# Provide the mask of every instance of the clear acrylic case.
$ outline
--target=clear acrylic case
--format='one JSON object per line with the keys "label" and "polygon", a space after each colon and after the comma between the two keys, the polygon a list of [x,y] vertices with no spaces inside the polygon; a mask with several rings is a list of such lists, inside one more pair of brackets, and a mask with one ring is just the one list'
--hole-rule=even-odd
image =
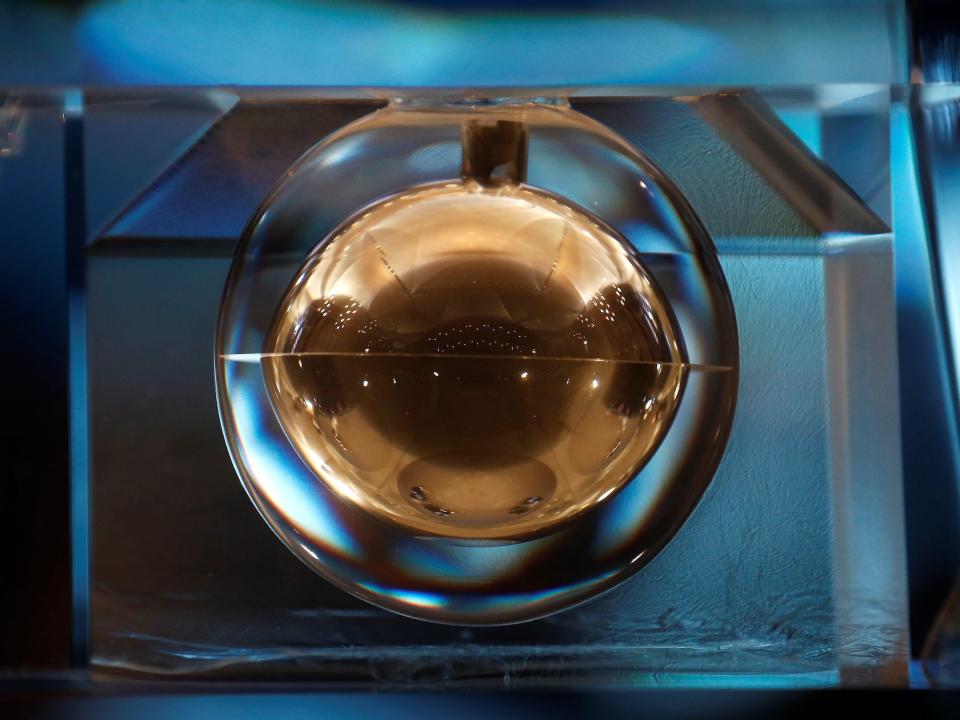
{"label": "clear acrylic case", "polygon": [[[636,145],[678,186],[712,238],[736,311],[740,363],[737,407],[725,454],[703,497],[669,543],[628,581],[583,605],[531,622],[499,627],[440,625],[405,618],[359,601],[315,575],[274,537],[244,493],[222,437],[213,367],[215,331],[224,285],[242,229],[270,189],[304,151],[343,126],[395,100],[389,91],[92,91],[74,98],[68,112],[83,138],[66,145],[66,163],[82,163],[84,232],[74,246],[75,305],[72,312],[74,558],[77,646],[97,678],[168,680],[299,680],[335,684],[394,686],[704,685],[773,686],[906,683],[908,644],[892,242],[891,121],[901,101],[887,86],[836,85],[799,89],[583,89],[572,92],[523,91],[514,95],[563,102]],[[404,101],[443,102],[439,93],[404,92]]]}

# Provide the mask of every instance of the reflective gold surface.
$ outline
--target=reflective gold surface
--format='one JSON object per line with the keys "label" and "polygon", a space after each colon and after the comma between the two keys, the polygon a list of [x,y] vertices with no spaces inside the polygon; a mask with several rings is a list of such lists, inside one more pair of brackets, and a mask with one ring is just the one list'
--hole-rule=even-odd
{"label": "reflective gold surface", "polygon": [[341,228],[310,257],[281,305],[267,339],[261,365],[277,417],[303,461],[343,499],[417,534],[488,540],[517,538],[544,532],[600,503],[624,485],[645,463],[668,430],[685,383],[683,342],[664,298],[628,245],[597,219],[538,190],[522,185],[491,187],[453,182],[426,186],[372,205]]}

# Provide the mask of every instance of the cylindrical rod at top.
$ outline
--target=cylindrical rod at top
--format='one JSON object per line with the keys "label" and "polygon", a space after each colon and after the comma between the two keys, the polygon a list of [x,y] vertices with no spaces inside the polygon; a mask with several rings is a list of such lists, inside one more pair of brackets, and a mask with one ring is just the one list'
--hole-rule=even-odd
{"label": "cylindrical rod at top", "polygon": [[485,185],[519,184],[525,181],[527,168],[527,127],[525,123],[509,120],[474,119],[463,123],[461,139],[462,155],[461,174],[464,179],[470,179]]}

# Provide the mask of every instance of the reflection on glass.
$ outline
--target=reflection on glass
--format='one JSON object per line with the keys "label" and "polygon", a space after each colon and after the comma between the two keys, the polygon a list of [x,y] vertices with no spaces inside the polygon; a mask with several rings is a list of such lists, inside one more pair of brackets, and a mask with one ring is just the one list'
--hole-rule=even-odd
{"label": "reflection on glass", "polygon": [[669,427],[682,391],[683,347],[666,301],[628,244],[583,212],[531,188],[511,184],[494,188],[459,182],[426,186],[376,204],[350,221],[309,260],[285,300],[268,339],[263,368],[272,401],[286,433],[312,470],[343,498],[418,532],[466,538],[512,537],[548,528],[607,498],[640,469]]}
{"label": "reflection on glass", "polygon": [[672,183],[622,139],[565,106],[518,102],[446,104],[439,102],[398,103],[362,119],[308,151],[267,199],[239,247],[221,308],[217,367],[222,419],[228,446],[245,487],[269,525],[299,558],[333,583],[384,608],[438,622],[493,624],[528,620],[571,606],[620,582],[650,560],[679,528],[708,484],[724,450],[736,398],[738,353],[732,303],[710,239]]}

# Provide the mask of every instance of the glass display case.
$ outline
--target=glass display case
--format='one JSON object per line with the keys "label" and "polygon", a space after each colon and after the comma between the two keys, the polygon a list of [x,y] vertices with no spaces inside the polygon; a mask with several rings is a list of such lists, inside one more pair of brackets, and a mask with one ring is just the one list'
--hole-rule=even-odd
{"label": "glass display case", "polygon": [[[91,91],[42,106],[25,94],[16,105],[67,118],[64,152],[88,232],[73,250],[78,280],[72,317],[73,545],[79,647],[97,678],[289,678],[386,685],[716,684],[737,685],[903,684],[908,658],[891,215],[891,121],[901,100],[886,87],[823,87],[808,90],[511,92],[498,95],[340,91]],[[378,309],[378,274],[385,267],[456,335],[451,355],[425,330],[377,339],[334,361],[343,344],[307,317],[306,349],[285,357],[316,367],[283,369],[269,328],[285,294],[319,273],[331,287],[371,288],[367,329],[421,310]],[[594,335],[581,355],[552,343],[547,327],[560,311],[522,299],[525,282],[555,294],[571,327],[602,322],[604,283],[623,288],[629,276],[666,349],[657,352],[623,314],[608,323],[635,338],[626,346]],[[523,128],[523,176],[481,187],[474,211],[457,206],[465,166],[506,145],[511,163],[519,151],[509,122]],[[391,438],[428,467],[376,475]],[[362,208],[415,187],[426,187],[423,210]],[[283,396],[347,409],[313,414],[306,435]],[[621,260],[595,260],[611,280],[576,279],[598,255],[576,243],[605,243]],[[648,402],[670,418],[659,435],[639,413],[614,408]],[[353,395],[392,377],[412,383],[407,394]],[[447,478],[455,510],[415,497]],[[485,252],[449,251],[450,242],[494,242]],[[430,388],[435,361],[459,381]],[[338,292],[312,290],[315,307],[337,302]],[[590,485],[571,479],[594,454]],[[475,467],[441,457],[435,452],[465,452]],[[580,494],[583,503],[561,501],[558,484]],[[423,430],[416,439],[396,434],[406,421]],[[270,398],[280,372],[294,386]],[[250,504],[247,493],[286,546],[278,542]],[[524,497],[490,487],[498,476]],[[484,489],[495,496],[486,510],[474,500]],[[336,307],[329,322],[343,325],[351,318]],[[488,323],[468,339],[463,323]],[[322,264],[343,255],[336,277]],[[507,357],[490,348],[513,337]],[[449,228],[467,211],[473,226]],[[573,390],[554,387],[580,374]],[[325,476],[325,462],[348,462]],[[463,129],[488,129],[471,140]]]}
{"label": "glass display case", "polygon": [[[11,60],[0,68],[0,219],[9,239],[1,283],[14,308],[12,469],[13,610],[0,647],[0,680],[88,688],[194,688],[533,689],[898,687],[957,684],[957,596],[960,538],[954,193],[958,88],[940,37],[899,2],[668,4],[593,10],[525,6],[521,12],[382,7],[252,2],[230,20],[207,2],[190,19],[160,19],[157,3],[81,3],[32,77],[24,70],[27,42],[0,26]],[[70,45],[87,59],[61,78],[50,69]],[[177,41],[195,26],[209,29],[202,52]],[[241,49],[233,45],[239,27],[261,27]]]}

